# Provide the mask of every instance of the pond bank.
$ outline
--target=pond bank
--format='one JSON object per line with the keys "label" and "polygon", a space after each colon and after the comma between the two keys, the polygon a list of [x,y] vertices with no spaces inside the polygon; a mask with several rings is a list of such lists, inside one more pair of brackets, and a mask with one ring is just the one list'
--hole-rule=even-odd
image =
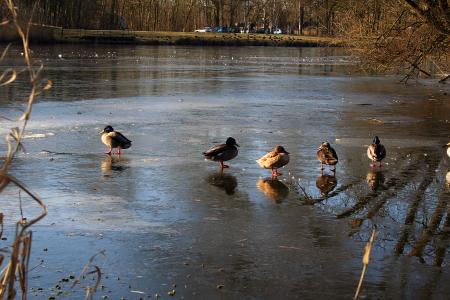
{"label": "pond bank", "polygon": [[[339,46],[343,46],[343,41],[337,38],[290,35],[258,34],[224,33],[170,32],[139,31],[119,30],[95,30],[73,29],[66,29],[59,27],[39,25],[32,25],[30,32],[30,40],[36,42],[67,43],[114,43],[137,44],[166,45],[189,45],[212,46],[267,46],[302,47],[316,47]],[[10,42],[18,39],[17,34],[10,28],[6,28],[0,32],[0,42]]]}

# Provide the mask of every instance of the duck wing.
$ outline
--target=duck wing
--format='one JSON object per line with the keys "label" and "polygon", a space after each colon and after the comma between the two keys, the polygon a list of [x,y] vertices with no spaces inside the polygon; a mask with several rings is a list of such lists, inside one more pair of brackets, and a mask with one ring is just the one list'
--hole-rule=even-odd
{"label": "duck wing", "polygon": [[328,149],[324,148],[319,148],[316,154],[317,159],[323,164],[328,164],[328,162],[331,157],[330,153],[329,153]]}
{"label": "duck wing", "polygon": [[385,147],[381,144],[379,144],[375,146],[375,153],[378,159],[380,160],[384,159],[386,155],[386,151]]}
{"label": "duck wing", "polygon": [[261,157],[261,158],[255,161],[263,168],[271,168],[280,160],[281,156],[277,153],[273,151],[272,151]]}
{"label": "duck wing", "polygon": [[373,161],[374,160],[376,160],[375,147],[374,143],[373,145],[372,143],[367,149],[367,155],[369,159]]}
{"label": "duck wing", "polygon": [[386,150],[384,146],[380,144],[372,144],[368,147],[367,151],[367,155],[371,160],[376,161],[380,161],[385,158],[386,154]]}
{"label": "duck wing", "polygon": [[335,164],[338,162],[338,158],[337,154],[333,148],[329,147],[328,149],[324,149],[323,153],[324,155],[324,159],[326,164]]}
{"label": "duck wing", "polygon": [[203,152],[203,155],[206,157],[212,157],[217,155],[225,151],[228,147],[228,145],[224,144],[219,144],[221,145],[216,145],[207,150],[208,151]]}
{"label": "duck wing", "polygon": [[133,142],[127,138],[122,134],[120,132],[114,131],[109,133],[108,134],[108,135],[114,142],[118,144],[122,147],[124,148],[124,146],[131,146],[131,142]]}

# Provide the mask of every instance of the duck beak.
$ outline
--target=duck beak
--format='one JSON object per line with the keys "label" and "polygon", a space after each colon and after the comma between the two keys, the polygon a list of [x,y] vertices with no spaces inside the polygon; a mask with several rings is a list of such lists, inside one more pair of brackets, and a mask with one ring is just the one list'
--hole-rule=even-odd
{"label": "duck beak", "polygon": [[289,155],[290,153],[286,151],[284,151],[284,153]]}
{"label": "duck beak", "polygon": [[235,146],[240,147],[236,142]]}
{"label": "duck beak", "polygon": [[104,130],[103,130],[98,133],[101,134],[105,132]]}

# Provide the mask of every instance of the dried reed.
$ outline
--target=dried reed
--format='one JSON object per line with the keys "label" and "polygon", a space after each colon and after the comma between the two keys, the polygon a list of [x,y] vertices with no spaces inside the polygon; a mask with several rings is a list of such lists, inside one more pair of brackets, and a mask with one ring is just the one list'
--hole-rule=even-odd
{"label": "dried reed", "polygon": [[[30,227],[45,217],[48,211],[46,206],[41,198],[29,189],[18,179],[8,173],[9,168],[18,152],[23,149],[22,140],[31,114],[34,101],[40,94],[52,87],[52,82],[42,77],[43,64],[37,64],[32,58],[28,38],[31,21],[24,30],[19,20],[18,12],[13,0],[4,0],[9,16],[8,20],[0,20],[0,26],[12,24],[20,38],[26,68],[18,71],[12,68],[5,69],[0,76],[0,87],[12,84],[17,78],[19,74],[25,73],[29,76],[30,91],[28,95],[26,109],[18,120],[19,126],[11,129],[10,133],[6,136],[8,150],[7,155],[0,170],[0,193],[11,183],[19,189],[19,202],[20,218],[16,223],[16,229],[13,242],[9,250],[0,249],[0,263],[0,268],[6,261],[6,265],[0,270],[0,299],[14,299],[18,294],[16,286],[18,281],[22,300],[27,298],[27,279],[32,241],[32,233]],[[97,274],[95,287],[86,286],[86,299],[91,299],[101,282],[101,269],[97,266],[93,266],[94,270],[88,271],[93,261],[98,254],[105,255],[103,250],[91,257],[81,273],[80,278],[90,274]],[[41,209],[41,213],[30,219],[25,218],[22,205],[21,191],[25,192]],[[0,56],[0,61],[4,59],[11,45],[7,45]],[[0,239],[3,234],[3,213],[0,213]],[[72,287],[81,282],[77,279]],[[8,253],[9,259],[5,258]]]}
{"label": "dried reed", "polygon": [[359,281],[354,297],[354,300],[358,299],[361,289],[365,274],[368,264],[369,264],[370,256],[373,245],[376,232],[375,227],[374,229],[373,227],[371,236],[365,247],[365,249],[362,261],[363,263],[363,267]]}
{"label": "dried reed", "polygon": [[[85,300],[89,300],[93,299],[93,296],[97,290],[100,285],[102,274],[101,270],[98,266],[94,265],[93,266],[93,262],[98,255],[106,256],[105,251],[106,250],[102,250],[90,258],[83,268],[80,275],[78,277],[74,282],[71,288],[72,288],[76,285],[81,283],[83,277],[84,279],[86,275],[95,274],[96,274],[96,278],[95,285],[92,287],[88,285],[86,288]],[[93,267],[93,271],[89,271],[89,270],[91,266]]]}
{"label": "dried reed", "polygon": [[[21,217],[16,223],[16,228],[13,243],[7,251],[3,251],[6,255],[0,255],[0,267],[5,261],[6,265],[0,270],[0,299],[14,299],[18,294],[16,286],[17,281],[20,288],[22,300],[27,298],[27,275],[28,271],[32,240],[32,234],[30,227],[46,216],[47,212],[47,207],[39,196],[26,187],[20,180],[11,175],[8,171],[16,154],[23,148],[22,141],[26,127],[32,111],[33,104],[37,96],[46,90],[50,89],[52,85],[51,81],[42,78],[41,74],[43,67],[42,65],[36,65],[32,59],[28,41],[29,26],[24,30],[19,22],[17,9],[12,0],[5,0],[4,3],[9,13],[8,20],[0,20],[0,26],[12,24],[20,38],[24,55],[24,61],[26,66],[25,70],[17,70],[10,68],[4,70],[0,76],[0,87],[6,86],[12,84],[17,78],[18,74],[25,72],[29,77],[30,91],[28,96],[26,109],[22,115],[17,121],[20,127],[13,128],[6,137],[6,141],[8,149],[7,155],[0,170],[0,194],[8,185],[13,184],[21,191],[25,192],[41,208],[41,212],[36,216],[28,220],[23,217],[22,205],[20,197],[20,211]],[[2,53],[0,60],[4,59],[11,45],[8,45]],[[0,213],[0,226],[1,226],[0,237],[3,233],[3,214]]]}

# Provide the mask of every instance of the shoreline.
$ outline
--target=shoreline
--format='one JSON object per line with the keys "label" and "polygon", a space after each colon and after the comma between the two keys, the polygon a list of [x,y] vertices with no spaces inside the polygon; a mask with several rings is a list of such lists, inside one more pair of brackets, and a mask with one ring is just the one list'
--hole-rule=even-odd
{"label": "shoreline", "polygon": [[[32,25],[30,32],[30,41],[44,43],[94,43],[117,44],[137,44],[160,45],[182,45],[205,46],[268,46],[291,47],[341,47],[345,44],[342,39],[327,37],[304,36],[281,34],[229,33],[209,33],[187,32],[132,31],[126,30],[96,30],[74,29],[66,29],[59,27],[40,25]],[[13,42],[19,39],[14,30],[8,27],[5,31],[0,32],[0,43]]]}

